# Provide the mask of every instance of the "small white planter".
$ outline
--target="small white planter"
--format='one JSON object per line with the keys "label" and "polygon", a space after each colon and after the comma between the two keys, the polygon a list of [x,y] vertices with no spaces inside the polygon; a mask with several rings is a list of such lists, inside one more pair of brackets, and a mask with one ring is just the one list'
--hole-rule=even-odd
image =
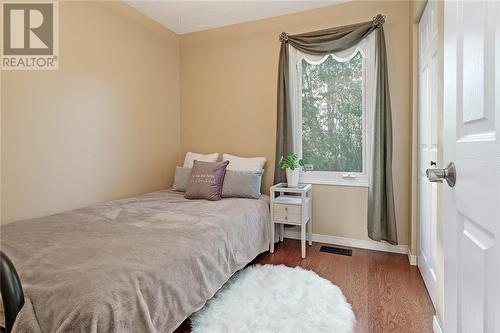
{"label": "small white planter", "polygon": [[288,187],[297,187],[298,185],[300,172],[300,168],[296,168],[295,170],[287,169],[286,170],[286,175]]}

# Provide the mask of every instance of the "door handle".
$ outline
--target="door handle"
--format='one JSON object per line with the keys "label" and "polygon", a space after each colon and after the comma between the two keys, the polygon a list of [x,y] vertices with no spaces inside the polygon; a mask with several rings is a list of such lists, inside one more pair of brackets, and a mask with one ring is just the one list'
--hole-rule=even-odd
{"label": "door handle", "polygon": [[437,182],[441,183],[443,179],[445,179],[450,187],[454,187],[456,183],[456,171],[455,166],[453,162],[450,162],[446,168],[444,169],[440,169],[436,168],[432,169],[427,169],[426,172],[427,178],[428,178],[430,182]]}

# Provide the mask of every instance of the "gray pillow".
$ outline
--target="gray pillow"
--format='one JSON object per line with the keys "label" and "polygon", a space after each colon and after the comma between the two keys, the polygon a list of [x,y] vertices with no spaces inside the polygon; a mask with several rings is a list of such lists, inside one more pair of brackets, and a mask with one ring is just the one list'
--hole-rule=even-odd
{"label": "gray pillow", "polygon": [[226,170],[226,173],[224,179],[222,191],[222,197],[226,198],[229,197],[233,197],[250,198],[257,199],[261,197],[261,192],[260,192],[263,173],[263,169],[261,172],[247,171],[230,170]]}
{"label": "gray pillow", "polygon": [[192,168],[176,166],[175,174],[174,178],[174,182],[171,189],[172,190],[174,191],[185,192],[188,184],[192,169]]}
{"label": "gray pillow", "polygon": [[195,159],[185,194],[185,198],[190,199],[205,199],[213,201],[221,200],[222,184],[225,176],[226,168],[229,163],[228,161],[220,162],[210,162],[196,161]]}

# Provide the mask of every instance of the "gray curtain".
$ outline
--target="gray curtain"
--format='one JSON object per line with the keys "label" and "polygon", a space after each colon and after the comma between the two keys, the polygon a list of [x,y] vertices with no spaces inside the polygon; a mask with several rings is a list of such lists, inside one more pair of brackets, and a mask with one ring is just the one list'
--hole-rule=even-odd
{"label": "gray curtain", "polygon": [[374,122],[372,160],[368,200],[368,234],[371,239],[379,241],[384,240],[392,244],[397,244],[397,233],[394,206],[392,171],[392,128],[390,98],[388,84],[386,50],[383,27],[385,16],[378,14],[372,21],[346,26],[295,35],[289,35],[285,33],[280,34],[281,47],[280,52],[278,78],[277,133],[276,142],[276,158],[274,179],[275,183],[285,181],[285,174],[279,165],[279,158],[293,153],[292,117],[291,113],[289,87],[289,75],[288,71],[289,59],[287,44],[303,52],[318,55],[338,52],[352,47],[373,32],[376,34],[376,75],[376,100]]}

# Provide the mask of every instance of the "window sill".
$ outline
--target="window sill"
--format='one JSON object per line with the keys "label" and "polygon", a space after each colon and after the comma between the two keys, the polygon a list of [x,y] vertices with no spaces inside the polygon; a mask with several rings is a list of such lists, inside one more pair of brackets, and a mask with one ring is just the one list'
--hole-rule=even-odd
{"label": "window sill", "polygon": [[366,180],[352,179],[329,179],[314,177],[300,176],[299,182],[304,183],[316,185],[342,186],[353,187],[362,187],[367,188],[370,186]]}

